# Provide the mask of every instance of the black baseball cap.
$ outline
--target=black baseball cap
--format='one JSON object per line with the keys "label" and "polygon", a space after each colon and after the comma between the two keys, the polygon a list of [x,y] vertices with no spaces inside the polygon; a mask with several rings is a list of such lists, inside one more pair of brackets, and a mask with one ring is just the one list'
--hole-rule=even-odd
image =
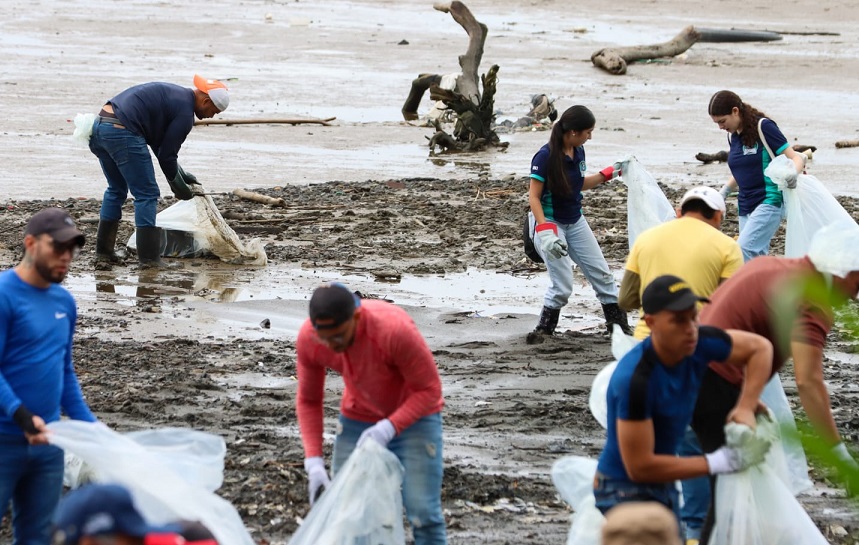
{"label": "black baseball cap", "polygon": [[[339,326],[351,318],[356,310],[360,305],[360,298],[343,284],[335,282],[316,289],[311,297],[309,304],[309,315],[311,322],[316,329],[331,329]],[[318,325],[317,320],[334,321],[323,325]]]}
{"label": "black baseball cap", "polygon": [[30,219],[23,234],[37,236],[42,234],[46,234],[50,235],[52,239],[60,243],[64,243],[76,240],[78,246],[81,247],[85,244],[85,235],[77,229],[73,220],[67,211],[61,208],[51,207],[42,210],[33,215]]}
{"label": "black baseball cap", "polygon": [[699,302],[710,303],[709,299],[696,295],[685,281],[674,275],[664,275],[656,278],[646,287],[642,295],[642,307],[645,314],[654,314],[664,310],[675,311],[687,310],[693,307]]}

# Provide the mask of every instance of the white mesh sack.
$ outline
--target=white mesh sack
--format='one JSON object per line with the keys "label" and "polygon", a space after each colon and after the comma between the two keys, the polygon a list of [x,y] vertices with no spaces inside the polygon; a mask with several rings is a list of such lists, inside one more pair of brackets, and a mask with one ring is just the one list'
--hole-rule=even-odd
{"label": "white mesh sack", "polygon": [[[212,254],[227,263],[254,265],[267,265],[267,257],[261,241],[257,238],[250,240],[247,244],[243,243],[221,215],[210,195],[198,195],[189,200],[180,201],[157,214],[156,219],[156,226],[162,229],[162,250],[161,255],[169,257],[195,257]],[[127,244],[129,248],[136,250],[136,231],[132,235]]]}

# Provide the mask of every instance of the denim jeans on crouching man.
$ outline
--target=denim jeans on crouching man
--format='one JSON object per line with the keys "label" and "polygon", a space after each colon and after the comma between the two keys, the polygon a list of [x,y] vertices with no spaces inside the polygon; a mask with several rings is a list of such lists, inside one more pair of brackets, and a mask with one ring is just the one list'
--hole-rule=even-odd
{"label": "denim jeans on crouching man", "polygon": [[679,494],[675,483],[641,483],[609,478],[597,472],[594,479],[594,487],[595,505],[604,515],[616,505],[626,502],[640,502],[655,501],[664,505],[673,512],[677,521],[681,539],[683,538],[683,529],[680,523]]}
{"label": "denim jeans on crouching man", "polygon": [[108,184],[104,194],[99,218],[108,221],[118,221],[122,214],[122,207],[126,200],[129,192],[134,196],[135,220],[135,227],[155,227],[158,199],[160,194],[149,149],[144,138],[128,130],[96,119],[89,144],[91,152],[97,156]]}
{"label": "denim jeans on crouching man", "polygon": [[[442,420],[440,412],[422,418],[393,438],[387,447],[399,460],[404,469],[402,495],[407,518],[411,525],[416,545],[446,545],[446,528],[441,503],[441,489],[443,473],[442,454]],[[374,424],[350,419],[341,414],[339,418],[340,430],[335,438],[332,468],[335,474],[339,471],[353,451],[362,432]]]}

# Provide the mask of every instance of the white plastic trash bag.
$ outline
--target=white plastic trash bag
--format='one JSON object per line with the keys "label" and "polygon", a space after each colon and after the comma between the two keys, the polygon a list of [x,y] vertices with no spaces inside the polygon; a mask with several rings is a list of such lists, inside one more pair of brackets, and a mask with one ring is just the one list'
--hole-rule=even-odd
{"label": "white plastic trash bag", "polygon": [[[200,521],[213,533],[219,543],[235,545],[255,545],[234,507],[228,502],[187,477],[173,466],[164,452],[154,452],[131,438],[111,430],[103,424],[69,420],[49,423],[49,439],[51,443],[78,457],[91,468],[96,482],[121,484],[129,489],[139,510],[146,520],[153,524],[167,524],[180,519]],[[197,437],[201,433],[188,429],[189,437]]]}
{"label": "white plastic trash bag", "polygon": [[131,432],[124,434],[143,447],[149,452],[159,455],[178,473],[191,482],[199,485],[209,491],[214,492],[223,484],[226,447],[225,441],[221,436],[192,429],[166,427],[155,429]]}
{"label": "white plastic trash bag", "polygon": [[783,155],[779,155],[765,170],[765,174],[782,189],[784,197],[787,216],[785,243],[785,256],[790,257],[802,257],[808,253],[812,237],[820,228],[839,221],[856,222],[816,177],[803,174],[798,175],[796,188],[791,189],[786,187],[785,178],[790,172],[796,172],[795,163]]}
{"label": "white plastic trash bag", "polygon": [[615,360],[604,367],[597,375],[593,381],[589,398],[589,406],[593,415],[603,428],[607,428],[607,391],[611,377],[617,366],[619,360],[630,350],[640,342],[631,336],[624,334],[618,325],[614,323],[612,335],[612,354]]}
{"label": "white plastic trash bag", "polygon": [[305,520],[289,541],[289,545],[404,545],[405,540],[401,491],[403,468],[394,454],[374,441],[367,441],[354,450],[329,487],[315,503]]}
{"label": "white plastic trash bag", "polygon": [[75,128],[73,134],[74,140],[84,146],[88,146],[96,116],[95,114],[84,114],[80,113],[75,116],[74,121]]}
{"label": "white plastic trash bag", "polygon": [[[808,464],[802,444],[797,439],[793,437],[781,437],[780,445],[784,460],[785,481],[795,496],[811,488],[813,484],[808,476]],[[765,387],[761,395],[761,400],[770,410],[779,428],[797,431],[796,423],[779,375],[775,374]],[[778,446],[774,444],[773,451]]]}
{"label": "white plastic trash bag", "polygon": [[628,190],[627,204],[628,210],[628,228],[629,248],[631,249],[638,236],[647,229],[676,218],[676,211],[658,185],[654,178],[634,156],[622,161],[622,179]]}
{"label": "white plastic trash bag", "polygon": [[[809,516],[797,501],[789,488],[772,466],[772,455],[781,455],[781,449],[775,443],[765,462],[741,472],[718,476],[716,487],[715,524],[709,541],[709,545],[824,545],[828,543]],[[777,424],[760,419],[754,437],[771,439],[779,434]],[[726,443],[730,446],[739,446],[743,441],[728,425],[726,429]]]}
{"label": "white plastic trash bag", "polygon": [[[160,428],[126,433],[124,435],[143,447],[149,452],[161,456],[164,463],[191,482],[199,485],[212,493],[220,488],[223,482],[226,445],[221,436],[185,428]],[[71,452],[66,452],[65,459],[64,485],[73,488],[97,480],[97,474],[93,467]]]}
{"label": "white plastic trash bag", "polygon": [[[243,243],[221,215],[210,195],[198,195],[189,200],[177,202],[156,215],[156,226],[163,230],[161,255],[168,257],[197,257],[205,255],[214,255],[227,263],[254,265],[266,265],[267,257],[261,241],[257,238],[250,240],[247,244]],[[136,251],[136,230],[129,240],[127,246]]]}
{"label": "white plastic trash bag", "polygon": [[597,467],[597,460],[579,456],[567,456],[556,461],[553,465],[551,474],[553,483],[563,499],[573,508],[572,522],[567,541],[567,545],[599,545],[601,541],[601,531],[605,520],[603,515],[595,506],[595,498],[593,492],[593,482]]}

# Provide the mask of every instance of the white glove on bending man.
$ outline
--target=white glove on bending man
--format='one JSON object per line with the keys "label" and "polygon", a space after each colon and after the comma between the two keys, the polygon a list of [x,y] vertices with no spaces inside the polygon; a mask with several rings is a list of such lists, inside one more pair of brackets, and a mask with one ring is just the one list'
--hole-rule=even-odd
{"label": "white glove on bending man", "polygon": [[736,426],[743,429],[740,433],[742,437],[738,444],[734,446],[724,446],[711,453],[705,455],[709,468],[709,474],[714,475],[738,472],[759,464],[763,462],[771,446],[768,440],[756,436],[751,428],[740,424],[732,423],[725,427]]}
{"label": "white glove on bending man", "polygon": [[372,439],[385,448],[391,440],[396,435],[396,431],[392,423],[388,419],[384,419],[363,431],[359,438],[356,446],[360,447],[363,444],[368,440]]}
{"label": "white glove on bending man", "polygon": [[312,506],[325,489],[329,487],[331,482],[325,467],[323,457],[318,457],[305,458],[304,465],[308,478],[308,485],[309,501]]}

